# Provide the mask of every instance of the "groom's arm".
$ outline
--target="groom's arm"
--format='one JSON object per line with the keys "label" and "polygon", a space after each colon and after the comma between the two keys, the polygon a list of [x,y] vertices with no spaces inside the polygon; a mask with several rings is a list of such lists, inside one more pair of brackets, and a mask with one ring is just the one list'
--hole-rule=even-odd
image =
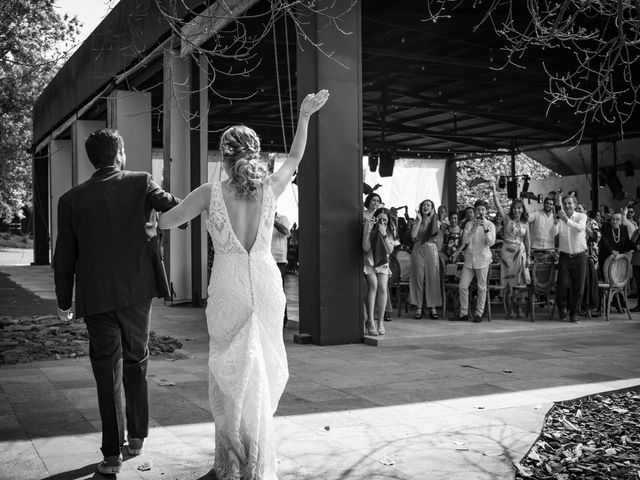
{"label": "groom's arm", "polygon": [[[155,181],[150,178],[147,191],[147,205],[148,210],[152,209],[158,212],[166,212],[179,204],[182,200],[167,192],[157,185]],[[185,230],[188,227],[188,223],[183,223],[177,227]],[[148,219],[150,211],[148,211],[146,217]]]}
{"label": "groom's arm", "polygon": [[72,300],[74,280],[77,258],[77,241],[72,227],[71,208],[71,204],[67,198],[64,196],[60,198],[58,205],[58,232],[57,236],[53,263],[55,287],[58,306],[61,310],[69,310],[72,305]]}
{"label": "groom's arm", "polygon": [[159,212],[165,212],[179,204],[181,200],[173,195],[165,191],[154,181],[150,179],[147,190],[147,203],[150,208]]}

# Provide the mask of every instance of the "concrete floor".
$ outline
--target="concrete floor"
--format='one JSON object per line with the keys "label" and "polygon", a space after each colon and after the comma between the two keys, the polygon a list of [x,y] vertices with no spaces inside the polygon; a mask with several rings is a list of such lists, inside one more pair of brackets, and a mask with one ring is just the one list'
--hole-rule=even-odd
{"label": "concrete floor", "polygon": [[[275,418],[280,480],[325,479],[513,479],[514,466],[537,437],[542,421],[552,402],[640,384],[640,357],[637,352],[640,335],[640,315],[635,313],[631,321],[616,313],[610,322],[596,318],[576,325],[557,322],[494,319],[491,323],[477,324],[395,317],[387,326],[387,334],[377,347],[362,344],[328,347],[293,344],[297,323],[292,321],[284,331],[290,370],[290,379]],[[0,479],[83,479],[103,477],[93,472],[100,458],[100,426],[94,382],[87,357],[0,367]],[[142,457],[127,459],[118,479],[205,479],[213,464],[214,430],[207,399],[207,335],[203,309],[164,306],[160,300],[154,304],[152,328],[156,333],[181,339],[190,359],[152,358],[149,369],[152,428]],[[46,298],[53,290],[50,267],[0,266],[14,281]],[[152,469],[143,473],[136,468],[145,461],[152,461]]]}

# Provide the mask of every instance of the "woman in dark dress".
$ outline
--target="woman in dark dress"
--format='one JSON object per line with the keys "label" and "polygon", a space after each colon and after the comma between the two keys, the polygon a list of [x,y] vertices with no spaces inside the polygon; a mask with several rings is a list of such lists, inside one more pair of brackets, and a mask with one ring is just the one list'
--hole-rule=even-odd
{"label": "woman in dark dress", "polygon": [[[614,213],[611,217],[611,222],[603,224],[602,231],[602,238],[600,244],[599,259],[601,276],[604,280],[604,264],[607,258],[611,255],[623,254],[633,250],[634,246],[629,237],[627,226],[622,225],[622,213]],[[624,301],[621,295],[618,295],[618,302],[613,302],[619,313],[624,313],[620,307],[624,307]]]}
{"label": "woman in dark dress", "polygon": [[599,262],[602,275],[604,275],[603,269],[605,260],[611,255],[617,255],[621,253],[625,253],[634,249],[629,237],[627,227],[622,224],[622,213],[614,213],[611,218],[611,222],[603,224],[602,231],[602,238],[600,243]]}
{"label": "woman in dark dress", "polygon": [[[590,311],[591,315],[595,317],[599,316],[599,310],[598,271],[599,243],[601,239],[601,234],[600,227],[595,217],[596,212],[590,211],[588,215],[585,232],[587,238],[588,258],[588,267],[583,298],[582,311],[586,316],[586,311]],[[576,211],[583,213],[585,208],[582,204],[578,204]]]}

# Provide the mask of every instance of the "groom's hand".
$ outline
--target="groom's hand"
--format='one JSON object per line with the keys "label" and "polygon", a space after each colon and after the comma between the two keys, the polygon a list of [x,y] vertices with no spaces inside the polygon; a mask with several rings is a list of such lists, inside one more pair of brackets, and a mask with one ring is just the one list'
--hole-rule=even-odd
{"label": "groom's hand", "polygon": [[74,316],[74,314],[71,308],[67,310],[63,310],[59,308],[57,308],[57,315],[60,321],[64,322],[68,322],[72,320]]}

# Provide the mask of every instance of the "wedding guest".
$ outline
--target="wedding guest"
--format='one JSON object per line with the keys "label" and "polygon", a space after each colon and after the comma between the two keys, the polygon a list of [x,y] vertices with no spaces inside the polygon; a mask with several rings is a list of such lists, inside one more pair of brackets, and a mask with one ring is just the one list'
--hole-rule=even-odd
{"label": "wedding guest", "polygon": [[[587,241],[587,253],[588,257],[587,268],[581,313],[585,315],[589,310],[591,316],[598,317],[600,308],[600,300],[598,284],[598,256],[599,244],[601,237],[600,227],[595,219],[595,212],[591,211],[588,215],[585,225],[585,233]],[[576,211],[583,214],[585,208],[583,204],[578,204]]]}
{"label": "wedding guest", "polygon": [[506,220],[503,230],[503,242],[501,252],[501,283],[508,315],[516,314],[520,317],[520,309],[515,303],[513,292],[514,286],[522,286],[530,283],[529,267],[530,249],[528,215],[523,201],[517,198],[512,201],[508,215],[505,212],[499,200],[494,183],[493,188],[493,197],[500,216]]}
{"label": "wedding guest", "polygon": [[445,262],[451,263],[455,262],[461,253],[458,252],[462,237],[463,230],[458,226],[458,216],[457,212],[453,211],[449,213],[448,220],[448,224],[446,224],[443,230],[443,240],[442,251]]}
{"label": "wedding guest", "polygon": [[411,235],[414,242],[411,259],[410,291],[409,302],[416,306],[415,318],[422,318],[423,299],[426,299],[426,308],[430,308],[430,316],[433,320],[438,318],[437,307],[442,305],[441,286],[438,249],[435,241],[439,231],[439,224],[433,201],[424,199],[420,204],[416,212],[416,218],[412,228]]}
{"label": "wedding guest", "polygon": [[632,260],[633,276],[636,281],[636,291],[637,303],[636,307],[632,308],[630,312],[640,312],[640,229],[636,229],[633,236],[631,240],[633,247]]}
{"label": "wedding guest", "polygon": [[[613,213],[611,217],[611,223],[603,225],[602,232],[602,237],[600,245],[600,268],[604,276],[604,265],[607,258],[612,255],[615,256],[629,252],[634,251],[634,245],[629,237],[627,227],[622,224],[623,213]],[[618,295],[618,302],[613,302],[619,313],[623,313],[621,307],[625,307],[623,297]]]}
{"label": "wedding guest", "polygon": [[[373,218],[374,214],[378,209],[384,206],[380,195],[372,192],[365,199],[364,205],[365,209],[363,213],[363,221],[365,226]],[[384,317],[388,322],[391,318],[391,312],[392,308],[389,296],[385,309]],[[376,286],[367,283],[367,288],[369,291]],[[365,255],[365,274],[367,270],[367,259]],[[365,278],[368,282],[373,278],[365,275]]]}
{"label": "wedding guest", "polygon": [[553,199],[547,197],[544,200],[542,209],[531,212],[528,219],[531,239],[531,250],[534,261],[547,260],[555,249],[555,237],[557,234],[557,219],[555,218],[554,203]]}
{"label": "wedding guest", "polygon": [[447,212],[447,207],[444,205],[440,205],[437,210],[437,216],[440,226],[438,234],[436,238],[436,243],[439,252],[442,252],[444,240],[444,229],[448,226],[449,222]]}
{"label": "wedding guest", "polygon": [[574,323],[578,323],[577,315],[581,307],[588,265],[587,242],[585,233],[587,216],[574,210],[577,204],[575,197],[568,196],[562,199],[563,209],[559,211],[557,215],[559,220],[558,225],[559,249],[557,292],[556,300],[560,314],[560,321],[569,320]]}
{"label": "wedding guest", "polygon": [[374,336],[386,334],[383,315],[375,322],[375,311],[384,312],[387,304],[388,288],[388,280],[391,273],[389,262],[389,257],[395,246],[389,226],[390,211],[385,208],[379,208],[370,220],[365,221],[363,232],[362,246],[365,257],[365,263],[364,270],[368,286],[366,300],[367,318],[366,329],[368,334]]}
{"label": "wedding guest", "polygon": [[634,219],[634,215],[635,211],[634,208],[634,204],[635,203],[631,202],[623,207],[621,211],[622,215],[622,225],[626,226],[628,231],[629,237],[631,239],[633,235],[638,228],[638,224]]}
{"label": "wedding guest", "polygon": [[363,216],[364,223],[372,218],[373,218],[374,214],[379,207],[383,206],[382,200],[380,195],[376,193],[371,193],[365,198],[364,205],[365,210]]}
{"label": "wedding guest", "polygon": [[469,287],[475,275],[477,283],[477,300],[473,322],[481,322],[486,302],[487,288],[487,281],[489,266],[492,260],[491,246],[495,243],[495,225],[486,218],[488,204],[483,200],[477,200],[474,205],[476,220],[465,225],[462,241],[460,245],[460,250],[466,247],[464,263],[459,284],[460,310],[460,316],[449,320],[469,321]]}
{"label": "wedding guest", "polygon": [[465,224],[469,221],[473,222],[475,218],[475,212],[473,207],[469,206],[463,210],[463,215],[461,219],[460,220],[460,228],[464,230]]}
{"label": "wedding guest", "polygon": [[622,213],[614,213],[611,217],[611,223],[603,225],[602,232],[602,238],[600,244],[600,268],[603,268],[605,260],[611,255],[617,256],[620,253],[632,252],[633,248],[628,233],[627,227],[622,224]]}
{"label": "wedding guest", "polygon": [[[290,225],[287,217],[276,212],[274,218],[274,225],[271,246],[271,251],[280,272],[282,278],[283,292],[285,285],[286,273],[288,261],[287,259],[288,247],[288,238],[292,236],[289,227]],[[283,325],[286,327],[288,320],[286,301],[285,303]]]}

